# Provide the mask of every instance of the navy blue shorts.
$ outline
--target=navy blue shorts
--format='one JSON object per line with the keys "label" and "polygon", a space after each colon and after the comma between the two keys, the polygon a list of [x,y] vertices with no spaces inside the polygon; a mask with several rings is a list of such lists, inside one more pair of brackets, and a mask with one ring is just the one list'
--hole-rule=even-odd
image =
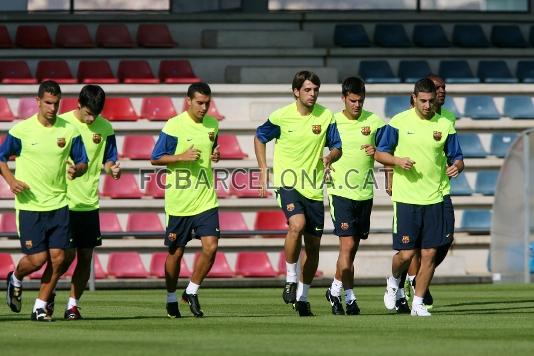
{"label": "navy blue shorts", "polygon": [[70,223],[74,247],[79,248],[93,248],[102,245],[99,216],[99,209],[88,211],[75,211],[69,210],[70,219]]}
{"label": "navy blue shorts", "polygon": [[193,216],[168,216],[165,239],[165,245],[170,248],[181,247],[185,247],[186,245],[193,237],[198,238],[205,236],[213,236],[220,237],[218,208],[213,208]]}
{"label": "navy blue shorts", "polygon": [[373,199],[359,201],[335,195],[329,195],[330,205],[330,211],[334,227],[334,232],[338,237],[349,236],[361,239],[367,239],[369,234],[370,226],[370,219],[373,203]]}
{"label": "navy blue shorts", "polygon": [[405,250],[435,248],[442,246],[450,242],[446,235],[443,202],[429,205],[419,205],[394,202],[393,241],[393,249],[398,250]]}
{"label": "navy blue shorts", "polygon": [[50,211],[36,211],[18,210],[18,226],[21,248],[23,253],[29,255],[38,253],[52,249],[66,249],[73,248],[73,244],[69,221],[69,210],[67,206],[62,208]]}
{"label": "navy blue shorts", "polygon": [[284,212],[287,219],[296,214],[304,214],[306,223],[304,231],[309,234],[318,237],[322,236],[324,225],[324,206],[323,201],[312,200],[303,196],[295,189],[282,187],[276,190],[277,199],[280,206]]}
{"label": "navy blue shorts", "polygon": [[445,224],[445,231],[447,236],[452,240],[454,235],[455,221],[454,207],[453,206],[450,195],[447,195],[443,197],[444,218]]}

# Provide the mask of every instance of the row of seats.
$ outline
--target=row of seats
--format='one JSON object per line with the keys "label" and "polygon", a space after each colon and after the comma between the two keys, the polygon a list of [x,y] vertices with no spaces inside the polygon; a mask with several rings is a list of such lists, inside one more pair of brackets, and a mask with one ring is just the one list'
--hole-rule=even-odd
{"label": "row of seats", "polygon": [[[23,48],[52,48],[53,44],[51,38],[45,25],[18,25],[16,32],[14,44],[5,25],[0,27],[0,48],[10,48],[16,46]],[[55,39],[55,46],[65,48],[91,48],[95,47],[95,43],[91,37],[87,27],[83,24],[60,24],[57,28]],[[106,48],[131,48],[136,46],[130,35],[128,28],[125,24],[100,24],[96,31],[96,46]],[[168,28],[165,24],[140,24],[137,30],[136,42],[140,47],[157,48],[166,48],[175,47],[176,43],[173,38]]]}
{"label": "row of seats", "polygon": [[[478,62],[478,68],[475,76],[466,60],[442,60],[439,64],[438,74],[445,79],[447,83],[515,83],[520,82],[529,83],[534,82],[534,61],[518,61],[515,76],[512,73],[504,60],[482,60]],[[403,60],[399,61],[398,75],[395,75],[388,61],[384,60],[362,60],[359,65],[359,75],[369,83],[398,83],[403,82],[412,83],[432,73],[430,66],[426,60]]]}
{"label": "row of seats", "polygon": [[[493,25],[491,31],[490,42],[479,24],[458,24],[454,26],[452,34],[452,42],[447,36],[441,25],[437,24],[418,24],[413,27],[412,42],[407,34],[404,26],[400,24],[377,24],[374,28],[374,45],[382,47],[412,47],[441,48],[453,46],[468,48],[485,48],[493,46],[504,48],[523,48],[529,46],[518,25]],[[340,24],[335,26],[334,39],[334,45],[344,47],[367,47],[372,45],[367,32],[361,24]],[[534,26],[530,26],[529,36],[530,45],[534,47]]]}
{"label": "row of seats", "polygon": [[161,60],[159,67],[158,77],[155,77],[147,60],[121,60],[118,65],[117,76],[114,75],[110,66],[106,60],[81,60],[78,65],[77,78],[73,76],[66,60],[42,60],[38,62],[35,75],[33,76],[27,63],[22,60],[0,61],[0,84],[34,84],[50,78],[61,84],[68,84],[83,83],[114,84],[119,82],[129,84],[157,84],[161,83],[174,84],[187,84],[202,81],[195,74],[188,60]]}

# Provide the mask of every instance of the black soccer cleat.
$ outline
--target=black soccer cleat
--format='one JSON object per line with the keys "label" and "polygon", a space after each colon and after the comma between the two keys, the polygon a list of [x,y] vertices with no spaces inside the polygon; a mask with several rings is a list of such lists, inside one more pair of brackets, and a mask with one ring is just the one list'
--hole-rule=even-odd
{"label": "black soccer cleat", "polygon": [[204,314],[199,303],[197,294],[188,294],[184,291],[182,295],[182,302],[187,303],[189,306],[192,313],[195,317],[203,317]]}
{"label": "black soccer cleat", "polygon": [[55,306],[55,298],[56,294],[54,293],[52,293],[47,303],[46,307],[46,311],[48,316],[52,317],[54,312]]}
{"label": "black soccer cleat", "polygon": [[433,298],[431,294],[429,289],[427,288],[426,292],[423,298],[423,305],[424,303],[428,310],[429,309],[433,306]]}
{"label": "black soccer cleat", "polygon": [[53,321],[51,317],[49,316],[44,308],[39,308],[35,310],[37,311],[32,312],[31,316],[31,320],[33,321],[44,322],[51,322]]}
{"label": "black soccer cleat", "polygon": [[287,304],[294,304],[296,301],[296,296],[297,288],[298,284],[294,282],[286,282],[284,288],[282,295],[283,301]]}
{"label": "black soccer cleat", "polygon": [[309,302],[305,301],[297,301],[294,306],[296,311],[300,314],[298,315],[302,317],[314,316],[314,315],[311,311],[311,307]]}
{"label": "black soccer cleat", "polygon": [[74,320],[78,320],[83,319],[77,306],[73,306],[70,308],[65,310],[64,315],[64,319],[67,320],[71,321]]}
{"label": "black soccer cleat", "polygon": [[403,297],[396,300],[395,307],[396,312],[399,314],[408,314],[411,312],[407,301],[406,298]]}
{"label": "black soccer cleat", "polygon": [[357,304],[356,300],[354,300],[346,304],[346,314],[349,315],[359,315],[360,313],[360,309],[358,305]]}
{"label": "black soccer cleat", "polygon": [[11,277],[15,271],[10,271],[7,276],[6,299],[7,304],[13,312],[19,313],[21,311],[22,303],[22,287],[15,287],[11,282]]}
{"label": "black soccer cleat", "polygon": [[170,318],[181,318],[181,316],[178,305],[178,302],[170,302],[166,304],[167,316]]}
{"label": "black soccer cleat", "polygon": [[326,300],[330,303],[333,316],[334,315],[345,315],[345,312],[342,305],[341,298],[338,296],[333,296],[330,291],[330,289],[327,289],[325,295]]}

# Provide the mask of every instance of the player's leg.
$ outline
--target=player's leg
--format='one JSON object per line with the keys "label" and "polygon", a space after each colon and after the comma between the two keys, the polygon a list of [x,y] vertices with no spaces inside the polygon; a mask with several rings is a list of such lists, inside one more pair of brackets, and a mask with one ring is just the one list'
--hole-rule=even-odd
{"label": "player's leg", "polygon": [[180,318],[181,316],[179,311],[177,298],[176,293],[177,285],[180,269],[181,259],[183,258],[184,248],[182,247],[174,246],[168,248],[168,254],[166,258],[164,267],[165,271],[165,279],[167,294],[167,299],[166,303],[167,315],[170,318]]}
{"label": "player's leg", "polygon": [[23,256],[19,261],[14,271],[9,272],[7,276],[6,299],[7,304],[13,312],[20,313],[22,306],[22,292],[23,288],[22,283],[24,277],[40,269],[46,262],[48,258],[48,251],[43,251]]}
{"label": "player's leg", "polygon": [[34,305],[31,319],[35,321],[51,321],[51,318],[46,310],[48,302],[54,292],[56,286],[59,279],[64,272],[65,254],[65,250],[58,248],[49,248],[49,257],[47,262],[49,266],[45,271],[41,279],[40,287],[37,298]]}

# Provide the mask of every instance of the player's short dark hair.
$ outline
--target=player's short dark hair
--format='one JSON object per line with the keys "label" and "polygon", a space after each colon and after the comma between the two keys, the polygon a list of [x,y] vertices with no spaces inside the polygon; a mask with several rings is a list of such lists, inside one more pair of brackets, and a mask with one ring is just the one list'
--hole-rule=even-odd
{"label": "player's short dark hair", "polygon": [[300,71],[296,73],[293,79],[292,84],[292,90],[296,90],[294,89],[300,90],[302,87],[304,82],[307,80],[320,87],[321,83],[319,77],[313,72],[303,70],[305,71]]}
{"label": "player's short dark hair", "polygon": [[195,93],[199,93],[203,95],[210,96],[211,94],[211,90],[208,84],[204,82],[198,82],[191,84],[188,88],[187,92],[187,96],[191,99],[193,99],[195,95]]}
{"label": "player's short dark hair", "polygon": [[446,81],[439,75],[434,73],[429,73],[426,77],[427,79],[431,79],[432,80],[433,78],[438,79],[444,82]]}
{"label": "player's short dark hair", "polygon": [[365,96],[365,84],[363,80],[361,78],[357,77],[348,77],[343,81],[342,86],[342,96],[346,96],[350,93],[357,94],[355,95]]}
{"label": "player's short dark hair", "polygon": [[89,109],[94,115],[98,115],[102,112],[105,102],[105,92],[100,86],[96,85],[87,85],[82,88],[79,94],[78,100],[81,107],[85,107]]}
{"label": "player's short dark hair", "polygon": [[61,91],[60,87],[58,83],[52,80],[47,80],[42,82],[39,86],[38,92],[38,96],[39,98],[43,98],[44,94],[48,93],[54,96],[61,96]]}
{"label": "player's short dark hair", "polygon": [[436,93],[436,88],[432,80],[427,78],[424,78],[419,80],[415,83],[414,90],[414,95],[419,95],[417,94],[421,92],[428,93]]}

